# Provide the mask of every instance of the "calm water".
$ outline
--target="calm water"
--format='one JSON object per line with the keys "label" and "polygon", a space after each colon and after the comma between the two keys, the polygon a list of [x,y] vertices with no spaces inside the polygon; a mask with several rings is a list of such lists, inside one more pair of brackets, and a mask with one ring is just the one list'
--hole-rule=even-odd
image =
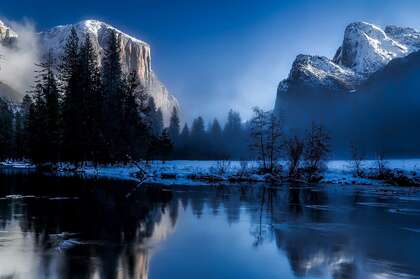
{"label": "calm water", "polygon": [[420,278],[420,192],[407,188],[340,186],[298,187],[300,186],[223,188],[183,188],[171,189],[147,187],[132,193],[132,184],[113,181],[84,181],[73,178],[40,177],[35,175],[3,174],[0,178],[0,278],[378,278]]}

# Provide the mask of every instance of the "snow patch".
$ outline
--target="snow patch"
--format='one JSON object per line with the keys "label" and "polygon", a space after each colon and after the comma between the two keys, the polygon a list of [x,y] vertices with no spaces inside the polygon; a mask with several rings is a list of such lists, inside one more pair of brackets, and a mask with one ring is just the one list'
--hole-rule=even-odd
{"label": "snow patch", "polygon": [[396,58],[404,57],[420,49],[420,32],[412,28],[406,28],[394,26],[387,26],[384,30],[377,26],[366,22],[355,22],[350,24],[346,27],[342,45],[338,49],[333,59],[320,56],[302,55],[298,55],[294,62],[288,78],[280,83],[278,89],[278,93],[287,92],[289,83],[297,80],[307,85],[315,87],[322,86],[334,89],[342,89],[353,92],[361,82],[365,80],[372,74],[381,69],[391,61]]}
{"label": "snow patch", "polygon": [[[146,183],[166,185],[189,185],[193,186],[200,185],[207,185],[217,183],[241,182],[256,183],[270,181],[271,176],[262,175],[257,173],[258,162],[254,161],[249,161],[244,177],[240,178],[241,168],[241,162],[232,160],[222,175],[218,171],[218,161],[196,161],[180,160],[178,161],[169,161],[165,162],[155,161],[142,165],[147,174]],[[138,164],[105,166],[96,167],[88,164],[80,169],[74,170],[65,164],[61,164],[58,169],[59,175],[79,175],[89,177],[98,177],[137,181],[136,174],[139,171]],[[350,161],[344,160],[333,160],[328,162],[321,183],[326,184],[361,185],[386,185],[384,181],[365,178],[354,177]],[[420,172],[420,159],[402,159],[400,160],[387,160],[386,163],[387,168],[400,171],[408,176],[417,177]],[[362,162],[363,169],[369,172],[374,172],[376,167],[377,161],[373,160],[366,160]],[[31,167],[31,165],[15,162],[9,162],[5,164],[9,168],[26,166]],[[280,161],[281,165],[286,166],[286,162]],[[14,198],[23,198],[19,196]]]}
{"label": "snow patch", "polygon": [[165,124],[168,124],[170,116],[174,107],[180,112],[180,106],[177,99],[172,95],[157,77],[152,68],[151,48],[149,44],[125,33],[114,27],[106,23],[96,20],[90,19],[74,24],[60,25],[39,34],[41,48],[45,57],[51,49],[54,58],[58,61],[64,54],[64,47],[73,27],[82,42],[88,35],[91,40],[93,46],[98,56],[98,63],[100,66],[105,53],[105,48],[111,31],[115,31],[120,41],[121,49],[121,56],[122,68],[125,73],[135,72],[137,76],[144,86],[148,88],[150,94],[154,99],[157,107],[162,109]]}

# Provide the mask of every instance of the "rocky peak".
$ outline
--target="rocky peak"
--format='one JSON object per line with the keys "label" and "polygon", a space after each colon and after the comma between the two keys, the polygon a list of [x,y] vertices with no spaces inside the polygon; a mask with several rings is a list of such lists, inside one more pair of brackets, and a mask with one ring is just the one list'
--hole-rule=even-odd
{"label": "rocky peak", "polygon": [[410,52],[417,51],[420,47],[420,32],[419,32],[413,28],[407,27],[400,27],[392,25],[391,26],[387,26],[385,29],[385,33],[390,37],[402,44],[403,44],[409,48]]}
{"label": "rocky peak", "polygon": [[121,56],[122,68],[125,73],[135,72],[140,81],[144,85],[149,89],[150,94],[154,99],[157,107],[162,109],[164,117],[165,124],[168,124],[171,112],[175,106],[181,112],[177,99],[169,93],[165,86],[158,79],[152,69],[151,62],[151,50],[150,45],[121,31],[110,25],[97,20],[85,20],[75,24],[58,26],[44,32],[40,33],[40,39],[41,49],[46,55],[50,49],[56,59],[62,56],[66,42],[72,28],[75,28],[78,35],[81,40],[89,36],[96,51],[98,56],[98,62],[100,66],[105,53],[104,52],[108,40],[107,39],[111,31],[115,31],[119,37],[121,45]]}
{"label": "rocky peak", "polygon": [[290,84],[297,84],[312,87],[322,87],[335,90],[353,90],[372,74],[381,69],[393,59],[406,56],[411,53],[420,49],[420,33],[412,28],[406,28],[394,26],[387,26],[384,30],[372,24],[364,22],[357,22],[349,24],[346,28],[342,45],[339,47],[333,59],[320,56],[298,55],[293,64],[288,78],[280,83],[278,88],[278,92],[284,92],[288,90]]}
{"label": "rocky peak", "polygon": [[91,38],[93,45],[97,52],[98,56],[98,63],[101,64],[101,61],[104,55],[104,49],[107,43],[107,39],[111,31],[115,31],[119,35],[121,46],[121,58],[123,70],[127,73],[132,72],[136,72],[139,80],[145,84],[151,83],[151,53],[150,46],[146,43],[126,34],[110,25],[100,21],[94,20],[85,20],[75,24],[65,25],[55,27],[45,32],[40,33],[41,37],[41,44],[46,47],[42,48],[47,51],[51,49],[54,56],[58,58],[63,55],[64,46],[72,28],[74,27],[80,39],[83,40],[87,35]]}
{"label": "rocky peak", "polygon": [[9,46],[13,44],[17,38],[18,37],[16,33],[9,27],[1,21],[0,22],[0,43],[3,45],[7,45]]}
{"label": "rocky peak", "polygon": [[292,68],[289,79],[296,81],[299,80],[312,83],[315,86],[321,85],[326,86],[336,86],[338,81],[340,81],[340,87],[351,88],[353,81],[360,79],[356,73],[349,69],[338,65],[326,57],[320,56],[299,55],[294,62]]}
{"label": "rocky peak", "polygon": [[355,72],[366,75],[372,74],[384,66],[390,61],[395,58],[404,56],[409,53],[409,48],[403,44],[392,38],[383,30],[375,25],[364,22],[356,22],[348,25],[345,31],[343,43],[333,60],[337,64],[353,69]]}

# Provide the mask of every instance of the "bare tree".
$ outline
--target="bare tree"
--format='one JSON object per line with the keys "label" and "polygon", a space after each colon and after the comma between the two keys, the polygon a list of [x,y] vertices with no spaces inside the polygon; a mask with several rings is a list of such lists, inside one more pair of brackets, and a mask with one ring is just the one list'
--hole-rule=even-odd
{"label": "bare tree", "polygon": [[387,162],[386,163],[385,157],[383,152],[378,152],[376,161],[377,169],[377,174],[378,178],[385,178],[388,174]]}
{"label": "bare tree", "polygon": [[241,158],[239,162],[239,166],[238,175],[241,177],[243,177],[247,175],[249,168],[249,163],[247,159]]}
{"label": "bare tree", "polygon": [[304,157],[306,166],[305,169],[308,175],[309,180],[313,180],[314,176],[320,172],[325,166],[325,160],[327,159],[330,152],[330,136],[326,130],[321,124],[317,124],[313,123],[309,131],[307,131],[305,142],[305,146]]}
{"label": "bare tree", "polygon": [[212,167],[212,172],[213,172],[218,175],[224,176],[225,175],[230,171],[231,167],[231,161],[227,159],[222,159],[224,160],[220,160],[216,161],[216,166],[214,167]]}
{"label": "bare tree", "polygon": [[275,170],[277,162],[280,156],[282,147],[282,143],[281,139],[283,134],[282,131],[282,126],[280,121],[274,113],[264,111],[258,108],[254,108],[254,116],[251,120],[250,125],[252,144],[251,142],[251,147],[257,154],[257,159],[261,161],[262,167],[264,171],[271,172]]}
{"label": "bare tree", "polygon": [[364,153],[354,144],[356,143],[352,143],[350,144],[351,154],[351,160],[350,165],[352,169],[354,177],[362,177],[364,176],[363,165],[363,161],[365,158]]}
{"label": "bare tree", "polygon": [[266,126],[266,113],[262,110],[256,107],[252,110],[254,111],[254,115],[250,123],[251,147],[252,150],[256,152],[257,159],[260,160],[264,169],[267,169],[266,152],[265,132]]}
{"label": "bare tree", "polygon": [[297,135],[294,136],[286,139],[285,142],[285,151],[286,159],[288,163],[288,173],[289,177],[295,177],[298,175],[298,171],[302,161],[304,149],[304,141],[300,139]]}
{"label": "bare tree", "polygon": [[277,116],[273,112],[269,112],[267,118],[268,116],[267,143],[267,148],[269,167],[270,172],[273,172],[277,166],[277,163],[282,151],[283,146],[282,141],[283,134],[281,122]]}

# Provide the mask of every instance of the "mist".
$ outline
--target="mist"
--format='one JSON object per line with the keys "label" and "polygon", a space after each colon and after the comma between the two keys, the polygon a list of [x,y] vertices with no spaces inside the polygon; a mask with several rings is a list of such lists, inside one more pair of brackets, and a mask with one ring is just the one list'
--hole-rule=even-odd
{"label": "mist", "polygon": [[39,60],[39,50],[37,38],[37,35],[34,24],[29,21],[25,21],[21,23],[5,20],[4,21],[14,32],[18,34],[18,40],[11,46],[0,45],[0,54],[1,58],[0,63],[0,81],[8,85],[18,92],[23,96],[30,87],[33,81],[35,65]]}
{"label": "mist", "polygon": [[420,85],[417,78],[420,73],[418,66],[420,62],[420,52],[416,52],[406,57],[394,60],[382,70],[376,73],[361,85],[356,92],[330,91],[324,88],[313,88],[292,86],[286,94],[279,93],[278,99],[278,111],[285,122],[289,133],[301,135],[308,129],[312,122],[319,123],[325,126],[330,133],[333,152],[335,159],[349,158],[350,154],[350,145],[354,145],[370,158],[375,158],[379,153],[391,158],[406,158],[420,155],[420,132],[419,128],[420,110]]}

